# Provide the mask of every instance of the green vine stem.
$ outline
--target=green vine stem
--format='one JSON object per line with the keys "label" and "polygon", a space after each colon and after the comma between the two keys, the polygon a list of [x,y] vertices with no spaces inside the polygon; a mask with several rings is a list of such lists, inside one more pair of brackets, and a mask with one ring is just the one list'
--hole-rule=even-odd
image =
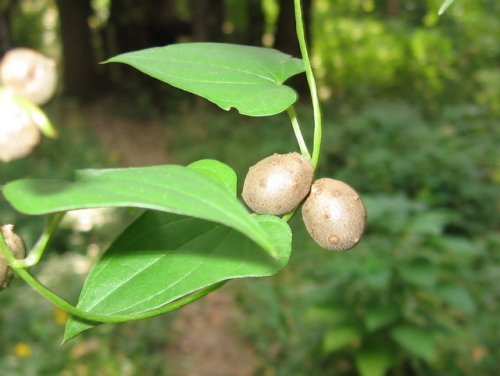
{"label": "green vine stem", "polygon": [[294,106],[293,105],[289,107],[287,111],[289,115],[295,135],[302,155],[310,160],[311,160],[311,156],[305,142],[301,131],[299,122],[298,121],[297,114]]}
{"label": "green vine stem", "polygon": [[8,263],[19,277],[20,277],[35,290],[41,295],[52,303],[56,307],[78,318],[91,322],[106,323],[118,323],[144,319],[154,317],[164,313],[176,310],[188,304],[193,302],[214,291],[223,285],[228,281],[223,281],[204,288],[198,291],[162,306],[148,311],[134,314],[112,315],[101,315],[83,311],[68,302],[50,290],[42,284],[24,268],[13,266],[15,259],[14,255],[8,247],[0,231],[0,250],[3,252]]}
{"label": "green vine stem", "polygon": [[282,221],[283,219],[286,223],[287,222],[295,215],[297,209],[295,209],[290,212],[286,214],[282,217]]}
{"label": "green vine stem", "polygon": [[[305,32],[301,2],[300,0],[294,0],[297,38],[299,43],[302,57],[305,67],[305,71],[312,100],[314,119],[314,132],[313,151],[312,158],[308,150],[301,132],[295,109],[293,105],[289,107],[288,111],[292,124],[302,155],[310,159],[314,169],[316,169],[319,161],[322,139],[322,118],[320,102],[318,97],[316,81],[314,77],[310,60],[305,36]],[[282,219],[287,222],[294,216],[296,209],[284,215]]]}
{"label": "green vine stem", "polygon": [[320,104],[315,79],[313,73],[308,51],[304,28],[303,14],[300,0],[294,0],[296,24],[296,31],[301,53],[305,67],[305,71],[312,100],[314,119],[314,138],[313,145],[312,164],[315,170],[318,164],[322,140],[322,117]]}

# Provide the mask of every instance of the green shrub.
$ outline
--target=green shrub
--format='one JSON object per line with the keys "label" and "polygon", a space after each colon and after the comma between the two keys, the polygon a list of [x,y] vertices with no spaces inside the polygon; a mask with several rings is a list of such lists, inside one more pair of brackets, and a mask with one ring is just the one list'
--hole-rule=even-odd
{"label": "green shrub", "polygon": [[[499,308],[492,302],[497,298],[493,288],[499,268],[483,262],[490,259],[495,246],[486,239],[473,239],[445,234],[444,230],[454,213],[431,209],[402,195],[368,196],[365,200],[369,216],[368,231],[362,242],[351,253],[328,253],[316,247],[305,237],[296,237],[294,258],[290,269],[280,275],[279,280],[245,285],[241,292],[242,303],[251,314],[243,330],[258,344],[261,351],[268,360],[267,365],[280,375],[322,374],[351,375],[356,371],[362,375],[383,375],[390,370],[396,374],[438,375],[444,373],[462,375],[493,371],[499,328],[495,323]],[[470,348],[478,348],[479,355],[470,352]],[[456,366],[456,356],[461,358],[461,363]]]}
{"label": "green shrub", "polygon": [[466,105],[445,110],[438,120],[428,121],[415,109],[404,103],[380,103],[368,107],[357,114],[341,117],[334,126],[327,127],[326,146],[324,156],[330,163],[324,163],[319,175],[342,179],[355,187],[363,194],[368,214],[367,232],[358,246],[349,253],[332,253],[321,250],[310,241],[299,220],[294,220],[294,251],[291,267],[278,276],[279,280],[246,284],[241,290],[241,303],[251,313],[243,329],[268,360],[268,368],[280,375],[324,374],[345,375],[359,374],[364,376],[394,374],[439,375],[488,375],[495,371],[494,361],[498,356],[499,327],[496,323],[499,312],[496,279],[500,270],[496,261],[499,238],[495,233],[498,216],[496,193],[498,127],[478,107]]}
{"label": "green shrub", "polygon": [[456,214],[449,224],[449,230],[460,234],[471,234],[494,228],[500,220],[497,204],[497,189],[494,175],[497,170],[496,161],[500,156],[497,146],[500,139],[497,122],[484,116],[480,109],[469,106],[449,108],[437,121],[428,121],[414,108],[403,102],[376,104],[338,122],[327,136],[331,141],[325,143],[336,146],[326,147],[327,157],[330,161],[323,170],[323,174],[347,181],[362,192],[401,192],[434,208],[451,210]]}

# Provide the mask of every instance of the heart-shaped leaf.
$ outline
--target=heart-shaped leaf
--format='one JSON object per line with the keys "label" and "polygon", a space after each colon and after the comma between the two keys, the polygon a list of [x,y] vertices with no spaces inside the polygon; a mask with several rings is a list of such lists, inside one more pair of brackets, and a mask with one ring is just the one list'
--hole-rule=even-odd
{"label": "heart-shaped leaf", "polygon": [[360,376],[384,376],[394,363],[395,359],[394,353],[388,348],[381,346],[364,346],[361,350],[356,352],[355,357],[355,364]]}
{"label": "heart-shaped leaf", "polygon": [[364,316],[364,321],[367,329],[371,332],[373,332],[377,330],[394,322],[399,317],[400,313],[399,307],[395,305],[387,305],[376,305],[369,307],[366,310]]}
{"label": "heart-shaped leaf", "polygon": [[[188,294],[221,281],[235,278],[268,276],[276,273],[288,263],[291,250],[291,231],[286,222],[275,216],[257,216],[256,220],[266,233],[271,243],[275,245],[279,257],[276,259],[261,251],[255,243],[234,230],[208,221],[165,213],[148,211],[126,229],[89,273],[78,303],[78,308],[84,311],[104,315],[117,315],[142,313],[160,307]],[[96,324],[72,317],[66,326],[65,341],[70,339]]]}
{"label": "heart-shaped leaf", "polygon": [[297,100],[297,93],[288,86],[282,85],[287,79],[304,71],[304,66],[302,61],[273,49],[220,43],[186,43],[153,48],[122,54],[112,58],[106,62],[126,63],[144,73],[178,88],[203,97],[225,110],[235,108],[242,114],[252,116],[267,116],[281,113]]}
{"label": "heart-shaped leaf", "polygon": [[435,284],[437,280],[438,274],[438,269],[437,265],[428,260],[424,258],[416,258],[408,261],[402,262],[398,265],[400,271],[400,275],[403,280],[410,283],[422,288],[431,289]]}
{"label": "heart-shaped leaf", "polygon": [[451,306],[455,308],[470,314],[474,313],[476,309],[475,303],[471,296],[465,287],[455,283],[445,282],[437,286],[435,293],[445,302]]}
{"label": "heart-shaped leaf", "polygon": [[345,325],[341,327],[334,327],[328,330],[325,334],[323,339],[323,343],[322,350],[327,354],[334,352],[351,345],[359,340],[362,334],[361,329],[353,325]]}
{"label": "heart-shaped leaf", "polygon": [[432,334],[429,330],[415,326],[409,325],[403,325],[392,329],[391,334],[392,337],[395,341],[409,352],[419,358],[429,361],[435,356],[435,340]]}
{"label": "heart-shaped leaf", "polygon": [[267,234],[228,188],[217,179],[198,169],[175,165],[79,171],[76,181],[40,179],[22,179],[7,184],[4,188],[4,196],[18,211],[28,214],[35,215],[87,208],[106,207],[136,207],[156,210],[195,217],[225,225],[241,232],[272,254],[276,254],[274,246],[269,240]]}

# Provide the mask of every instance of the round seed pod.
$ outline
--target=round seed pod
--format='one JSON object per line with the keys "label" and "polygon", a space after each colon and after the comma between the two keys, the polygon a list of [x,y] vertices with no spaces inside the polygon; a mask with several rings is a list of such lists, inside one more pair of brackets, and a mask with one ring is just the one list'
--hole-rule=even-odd
{"label": "round seed pod", "polygon": [[0,230],[5,241],[7,245],[14,255],[16,259],[22,259],[26,257],[26,251],[24,243],[22,239],[14,231],[14,225],[10,224],[5,224],[0,227]]}
{"label": "round seed pod", "polygon": [[263,214],[282,215],[296,208],[309,192],[312,181],[314,170],[309,160],[303,156],[296,152],[285,154],[274,154],[258,162],[250,168],[244,182],[242,196],[247,205],[256,213]]}
{"label": "round seed pod", "polygon": [[366,220],[366,211],[358,193],[351,187],[345,183],[337,180],[327,178],[323,178],[315,181],[311,188],[311,192],[309,196],[306,200],[302,208],[302,215],[304,223],[311,237],[322,247],[329,250],[343,251],[354,247],[360,239],[364,231]]}
{"label": "round seed pod", "polygon": [[3,92],[0,96],[0,114],[1,118],[0,125],[0,161],[7,162],[24,157],[29,154],[40,141],[41,137],[41,133],[39,128],[36,124],[31,115],[27,110],[19,105],[7,92]]}
{"label": "round seed pod", "polygon": [[4,258],[0,257],[0,290],[7,288],[11,279],[12,279],[12,272],[8,266],[6,261]]}
{"label": "round seed pod", "polygon": [[[22,259],[26,257],[26,251],[25,246],[23,241],[14,231],[14,225],[10,224],[0,226],[0,230],[5,241],[7,245],[14,255],[16,259]],[[7,262],[2,252],[0,252],[0,290],[8,287],[11,280],[13,276],[13,272],[8,266]]]}
{"label": "round seed pod", "polygon": [[0,78],[3,84],[13,90],[16,94],[21,95],[39,105],[46,103],[55,93],[57,85],[57,72],[55,60],[51,59],[36,51],[26,48],[15,48],[8,51],[3,58],[0,67]]}

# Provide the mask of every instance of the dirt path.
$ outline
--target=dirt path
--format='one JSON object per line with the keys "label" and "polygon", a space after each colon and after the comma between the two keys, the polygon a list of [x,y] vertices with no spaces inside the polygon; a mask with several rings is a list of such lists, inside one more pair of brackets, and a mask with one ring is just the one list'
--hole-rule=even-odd
{"label": "dirt path", "polygon": [[178,337],[169,347],[166,351],[168,358],[176,357],[178,362],[178,375],[187,376],[252,376],[259,364],[254,349],[249,345],[244,343],[234,330],[236,323],[243,320],[243,316],[236,303],[230,291],[222,290],[210,294],[198,302],[184,308],[180,311],[179,316],[174,323],[173,327]]}
{"label": "dirt path", "polygon": [[[180,310],[173,324],[176,337],[165,351],[171,364],[177,364],[176,376],[252,376],[260,364],[253,348],[239,337],[235,330],[238,321],[245,320],[228,285],[219,290],[210,294],[201,300]],[[117,162],[125,166],[142,166],[169,163],[171,159],[168,153],[167,129],[157,120],[140,121],[115,114],[106,113],[102,108],[109,108],[109,106],[94,106],[82,111],[87,122],[104,149],[109,151]]]}
{"label": "dirt path", "polygon": [[104,149],[110,152],[112,159],[124,166],[143,166],[169,163],[170,159],[167,150],[167,134],[166,129],[159,120],[139,120],[131,117],[127,117],[120,113],[112,114],[107,113],[109,106],[93,106],[85,109],[85,116],[87,123],[95,134]]}

